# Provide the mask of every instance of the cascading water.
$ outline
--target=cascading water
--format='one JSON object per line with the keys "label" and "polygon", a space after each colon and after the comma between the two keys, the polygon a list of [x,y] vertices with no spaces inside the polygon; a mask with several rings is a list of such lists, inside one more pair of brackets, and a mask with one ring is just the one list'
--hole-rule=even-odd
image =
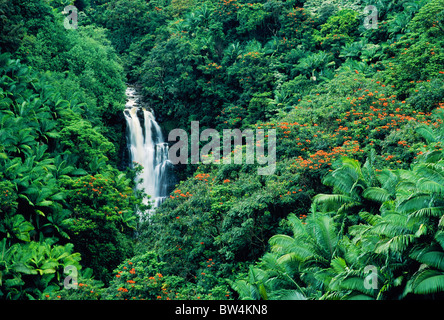
{"label": "cascading water", "polygon": [[[171,176],[170,169],[171,163],[168,159],[168,145],[165,141],[160,127],[156,121],[153,113],[142,106],[134,88],[128,87],[126,91],[127,101],[125,108],[124,113],[128,128],[128,141],[131,163],[138,163],[143,167],[143,171],[136,177],[137,188],[145,190],[145,193],[151,196],[151,201],[154,208],[158,207],[167,196],[171,183]],[[145,199],[146,204],[149,199]]]}

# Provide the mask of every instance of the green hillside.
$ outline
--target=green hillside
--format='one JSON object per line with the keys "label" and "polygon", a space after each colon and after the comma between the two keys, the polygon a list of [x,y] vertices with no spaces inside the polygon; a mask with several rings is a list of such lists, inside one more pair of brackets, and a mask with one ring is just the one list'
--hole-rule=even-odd
{"label": "green hillside", "polygon": [[[444,297],[444,126],[444,0],[395,0],[361,1],[313,0],[301,1],[193,0],[0,0],[0,299],[162,300],[283,299],[384,299],[439,299]],[[191,121],[199,121],[200,130],[249,129],[276,132],[276,168],[270,175],[257,174],[260,163],[247,163],[245,152],[241,164],[179,164],[174,168],[179,183],[153,216],[140,220],[139,213],[148,209],[133,180],[140,168],[130,169],[121,158],[125,151],[125,90],[128,84],[136,87],[146,103],[152,107],[166,136],[174,127],[190,132]],[[66,28],[66,22],[73,23],[72,16],[61,13],[68,4],[76,6],[78,28]]]}

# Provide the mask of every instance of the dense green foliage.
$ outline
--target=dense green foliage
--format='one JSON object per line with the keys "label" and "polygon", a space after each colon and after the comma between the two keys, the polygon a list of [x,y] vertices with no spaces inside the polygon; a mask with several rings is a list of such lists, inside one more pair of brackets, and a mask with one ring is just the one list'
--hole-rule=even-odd
{"label": "dense green foliage", "polygon": [[106,39],[103,30],[88,26],[77,30],[65,30],[59,13],[44,2],[2,2],[2,10],[18,14],[7,15],[11,22],[23,23],[23,37],[13,39],[3,38],[2,50],[12,51],[13,55],[6,53],[0,55],[0,181],[1,188],[0,211],[1,262],[0,295],[5,299],[38,299],[60,288],[65,267],[73,266],[86,277],[91,277],[91,272],[82,268],[92,268],[96,278],[106,283],[110,280],[112,270],[124,259],[132,255],[132,240],[136,227],[136,209],[141,206],[141,197],[133,189],[133,173],[126,174],[116,169],[118,149],[122,133],[116,134],[109,131],[117,113],[124,109],[121,102],[125,100],[122,67],[114,50]]}
{"label": "dense green foliage", "polygon": [[[1,36],[0,75],[0,294],[3,299],[370,299],[442,298],[444,289],[443,195],[444,191],[443,143],[444,73],[444,0],[358,2],[314,0],[268,1],[227,0],[187,1],[102,0],[73,2],[79,9],[79,29],[68,30],[63,27],[63,1],[0,1]],[[134,170],[122,171],[120,162],[125,132],[123,117],[125,81],[137,84],[145,100],[152,106],[165,131],[180,127],[189,133],[191,121],[200,121],[200,128],[276,129],[276,171],[270,175],[257,175],[258,164],[223,164],[178,165],[175,170],[181,182],[150,219],[139,219],[137,214],[147,208],[141,203],[144,195],[133,186]],[[63,289],[64,267],[75,266],[79,271],[78,290]],[[379,14],[377,28],[364,28],[365,5],[376,5]],[[378,274],[369,288],[369,269]]]}

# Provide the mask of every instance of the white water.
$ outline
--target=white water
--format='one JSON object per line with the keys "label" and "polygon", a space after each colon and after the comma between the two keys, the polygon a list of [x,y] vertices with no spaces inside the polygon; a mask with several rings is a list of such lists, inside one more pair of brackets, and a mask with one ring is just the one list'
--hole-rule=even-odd
{"label": "white water", "polygon": [[[170,162],[168,159],[168,145],[165,141],[161,129],[155,119],[153,113],[140,105],[139,100],[134,89],[129,87],[126,89],[127,100],[126,107],[124,111],[124,115],[128,126],[128,140],[130,152],[130,159],[132,164],[138,163],[143,167],[143,171],[136,177],[137,189],[144,189],[146,194],[150,195],[150,201],[154,208],[158,207],[167,196],[168,188],[168,166]],[[148,199],[145,199],[145,203],[148,203]]]}

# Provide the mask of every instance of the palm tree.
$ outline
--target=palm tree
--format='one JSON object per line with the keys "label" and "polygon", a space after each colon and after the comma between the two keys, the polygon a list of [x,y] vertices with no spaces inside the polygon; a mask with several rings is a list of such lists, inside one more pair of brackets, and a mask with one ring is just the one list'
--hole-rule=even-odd
{"label": "palm tree", "polygon": [[[275,273],[270,279],[286,281],[288,290],[279,294],[289,294],[296,290],[301,296],[319,296],[324,284],[314,276],[319,271],[329,267],[331,262],[337,253],[339,243],[338,230],[337,224],[330,215],[316,212],[316,206],[312,205],[310,216],[303,222],[296,216],[292,214],[288,218],[288,222],[292,230],[293,236],[285,235],[282,234],[273,236],[270,240],[271,249],[272,253],[276,255],[276,260],[275,264],[279,266],[279,269],[274,269]],[[270,266],[273,260],[268,257],[266,266]]]}
{"label": "palm tree", "polygon": [[244,279],[238,280],[234,282],[229,280],[229,282],[233,288],[239,293],[240,299],[245,300],[258,300],[262,299],[264,300],[268,300],[268,294],[265,288],[264,284],[264,280],[266,277],[266,271],[261,269],[250,266],[247,277],[248,278]]}
{"label": "palm tree", "polygon": [[378,209],[367,206],[366,199],[375,200],[381,196],[376,194],[383,191],[375,188],[379,183],[373,167],[373,161],[370,156],[362,168],[359,161],[344,157],[336,164],[337,168],[323,179],[323,184],[333,187],[333,194],[319,194],[314,197],[313,202],[321,206],[324,212],[335,211],[339,216],[348,213],[357,213],[363,208],[374,210]]}
{"label": "palm tree", "polygon": [[444,190],[444,163],[441,159],[438,163],[420,163],[414,166],[412,172],[403,174],[406,180],[397,191],[398,201],[397,211],[408,214],[409,220],[425,225],[429,229],[428,233],[437,232],[437,228],[444,224],[444,220],[442,217],[444,213],[444,202],[443,198]]}
{"label": "palm tree", "polygon": [[[317,273],[317,278],[323,280],[326,286],[325,293],[319,298],[323,300],[335,300],[339,299],[344,300],[371,300],[375,299],[376,295],[374,290],[366,285],[367,281],[366,276],[366,268],[359,264],[347,260],[341,257],[338,257],[332,260],[330,268],[323,270]],[[372,279],[376,284],[379,282],[377,277]],[[368,266],[375,268],[372,264]]]}

